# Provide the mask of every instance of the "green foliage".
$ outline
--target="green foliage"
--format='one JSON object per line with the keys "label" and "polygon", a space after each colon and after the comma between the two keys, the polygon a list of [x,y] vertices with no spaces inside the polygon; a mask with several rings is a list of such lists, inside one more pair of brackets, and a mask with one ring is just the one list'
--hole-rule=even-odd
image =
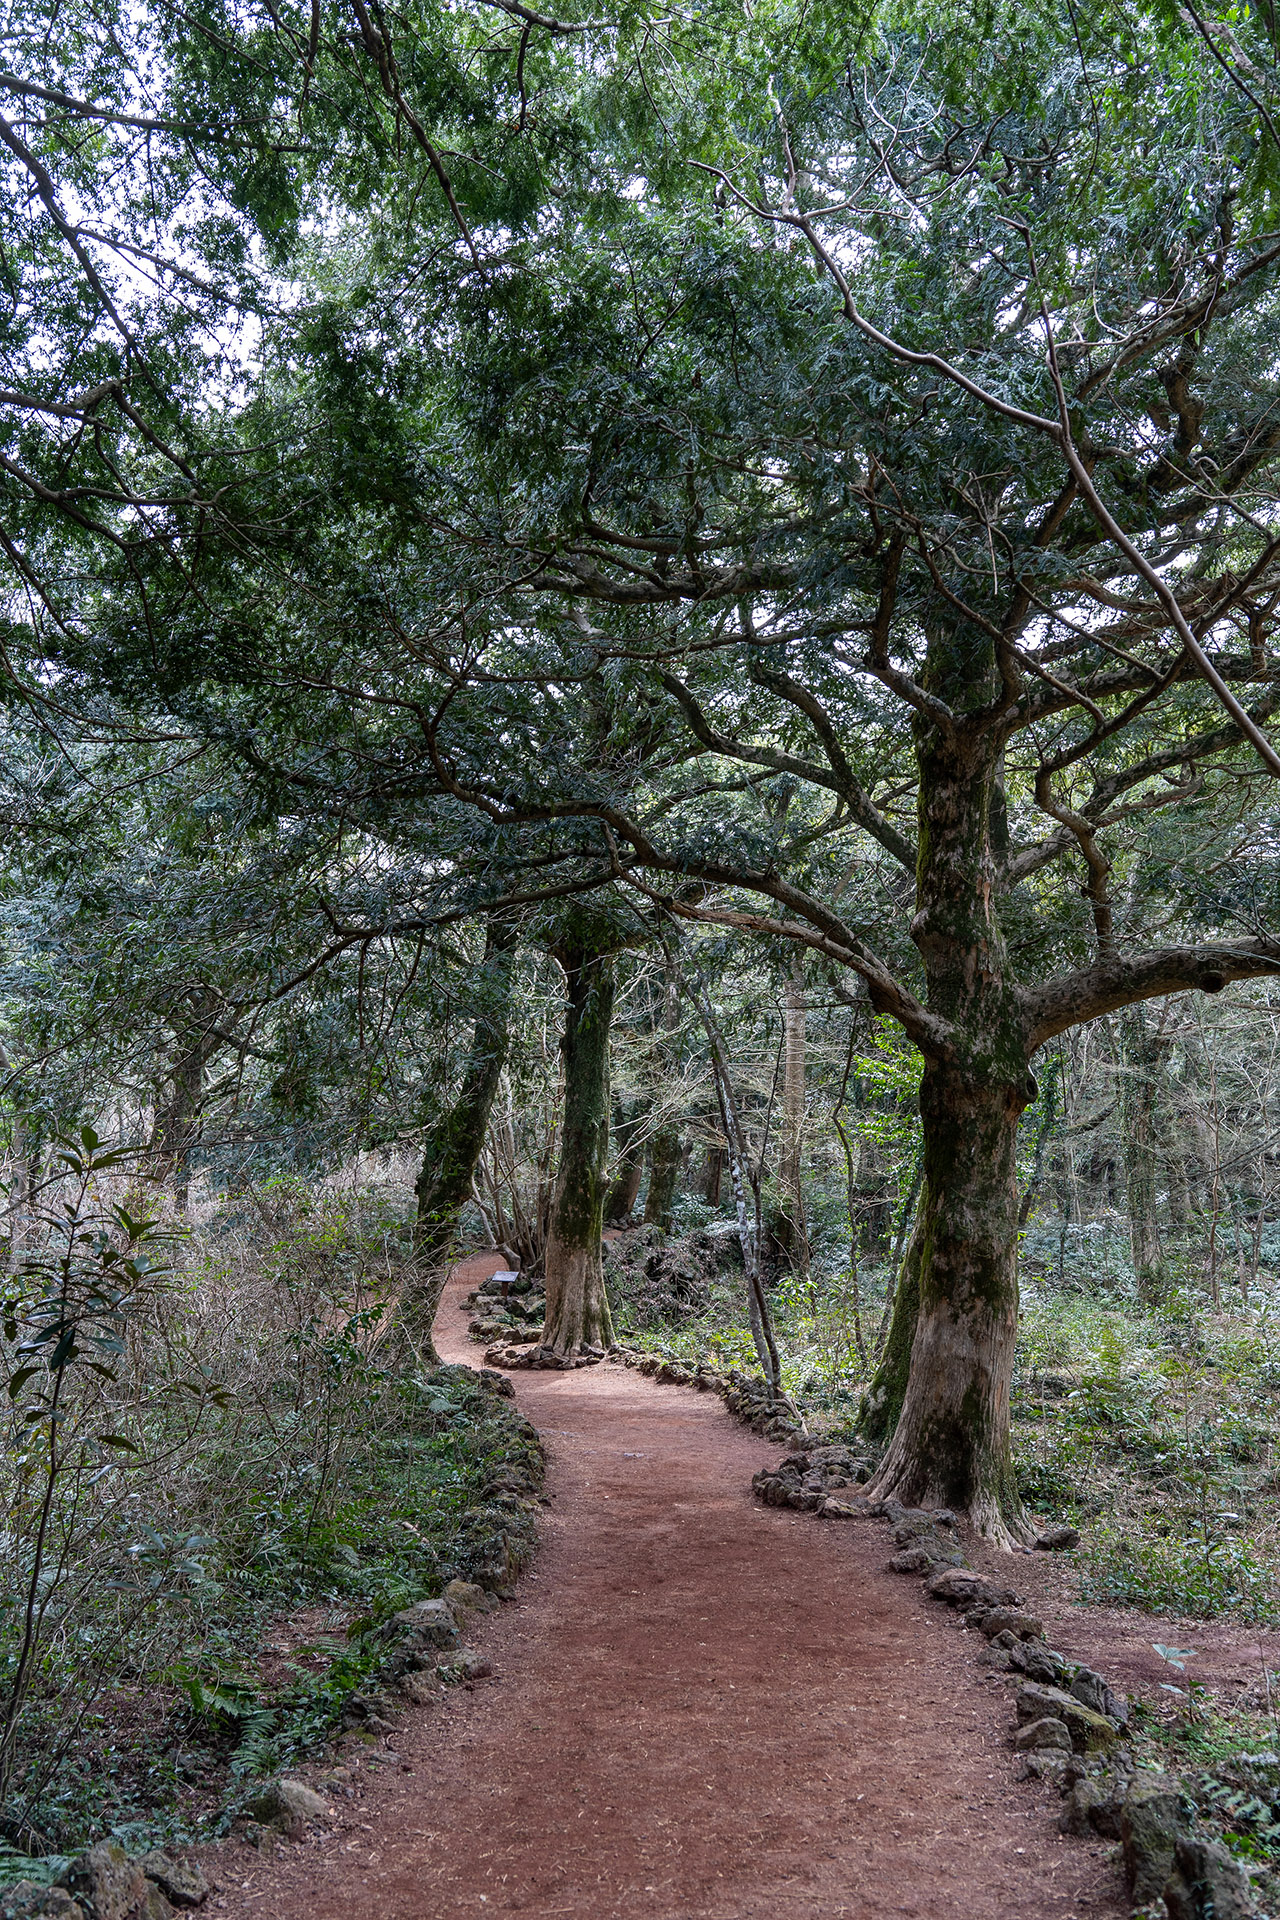
{"label": "green foliage", "polygon": [[1149,1612],[1208,1618],[1227,1616],[1268,1625],[1280,1617],[1276,1594],[1276,1560],[1264,1561],[1240,1537],[1215,1531],[1211,1524],[1201,1535],[1178,1536],[1170,1530],[1178,1522],[1166,1519],[1161,1526],[1139,1531],[1132,1523],[1119,1528],[1099,1519],[1090,1527],[1088,1542],[1080,1557],[1080,1597],[1086,1604],[1131,1606]]}
{"label": "green foliage", "polygon": [[[284,1765],[321,1744],[380,1671],[387,1651],[371,1626],[458,1575],[502,1582],[502,1568],[528,1551],[530,1524],[521,1509],[495,1503],[513,1473],[532,1490],[542,1469],[533,1431],[465,1369],[418,1370],[390,1333],[390,1313],[402,1268],[388,1240],[389,1200],[280,1183],[244,1197],[255,1232],[231,1208],[191,1235],[108,1377],[90,1372],[92,1411],[119,1426],[127,1404],[132,1451],[56,1490],[57,1557],[42,1588],[41,1640],[17,1714],[4,1830],[30,1850],[73,1849],[104,1824],[136,1839],[213,1830],[252,1774]],[[34,1568],[38,1542],[20,1504],[22,1456],[5,1461],[12,1553]],[[12,1614],[0,1626],[0,1653],[13,1673],[23,1639]]]}
{"label": "green foliage", "polygon": [[1096,1601],[1201,1617],[1275,1618],[1280,1546],[1271,1520],[1277,1421],[1276,1327],[1271,1319],[1243,1313],[1215,1316],[1187,1301],[1176,1314],[1144,1315],[1124,1304],[1029,1287],[1024,1302],[1014,1416],[1015,1454],[1023,1497],[1049,1515],[1071,1514],[1084,1529],[1078,1556],[1082,1596]]}

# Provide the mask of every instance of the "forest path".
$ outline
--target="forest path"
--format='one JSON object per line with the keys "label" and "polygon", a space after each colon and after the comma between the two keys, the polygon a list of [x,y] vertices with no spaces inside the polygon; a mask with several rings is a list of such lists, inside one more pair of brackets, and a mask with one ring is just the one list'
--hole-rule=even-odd
{"label": "forest path", "polygon": [[[520,1407],[542,1432],[550,1458],[542,1548],[518,1595],[475,1636],[493,1660],[496,1678],[411,1715],[393,1738],[400,1765],[362,1765],[337,1833],[261,1860],[236,1848],[237,1886],[221,1861],[221,1912],[281,1920],[439,1920],[514,1913],[598,1920],[827,1920],[908,1914],[939,1920],[1093,1920],[1126,1912],[1108,1850],[1056,1834],[1057,1794],[1013,1783],[1007,1737],[1012,1701],[916,1583],[880,1571],[890,1549],[880,1526],[825,1524],[754,1503],[749,1478],[779,1451],[736,1424],[718,1400],[609,1366],[514,1375]],[[500,1263],[486,1255],[459,1264],[443,1302],[436,1338],[445,1358],[477,1365],[461,1298]]]}

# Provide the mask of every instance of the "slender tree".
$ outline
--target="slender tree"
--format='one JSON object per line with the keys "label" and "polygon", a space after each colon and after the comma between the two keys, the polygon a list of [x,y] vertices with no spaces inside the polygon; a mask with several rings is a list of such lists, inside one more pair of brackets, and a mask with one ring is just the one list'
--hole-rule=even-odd
{"label": "slender tree", "polygon": [[614,997],[613,947],[590,944],[580,936],[560,942],[555,951],[566,981],[566,1007],[562,1043],[564,1099],[559,1152],[546,1253],[546,1316],[542,1344],[545,1351],[564,1358],[608,1349],[613,1343],[612,1320],[603,1276],[602,1253],[609,1119],[609,1039]]}
{"label": "slender tree", "polygon": [[404,1303],[405,1318],[419,1340],[434,1355],[432,1331],[450,1262],[456,1250],[459,1218],[472,1193],[474,1180],[508,1050],[513,966],[517,931],[508,923],[490,916],[486,927],[485,944],[477,985],[479,995],[470,1044],[455,1099],[442,1108],[427,1133],[415,1190],[414,1261],[419,1280],[411,1299]]}

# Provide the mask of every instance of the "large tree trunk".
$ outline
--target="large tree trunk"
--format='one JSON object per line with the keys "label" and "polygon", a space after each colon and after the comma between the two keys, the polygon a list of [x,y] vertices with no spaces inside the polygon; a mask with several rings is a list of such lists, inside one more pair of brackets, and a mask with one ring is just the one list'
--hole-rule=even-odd
{"label": "large tree trunk", "polygon": [[982,1081],[946,1068],[927,1067],[921,1097],[925,1144],[925,1178],[920,1226],[919,1304],[901,1415],[874,1487],[879,1498],[890,1490],[907,1505],[955,1508],[967,1512],[979,1529],[995,1538],[1027,1537],[1014,1484],[1009,1441],[1009,1398],[1017,1320],[1016,1252],[1018,1205],[1015,1156],[1018,1120],[1026,1094],[1003,1079]]}
{"label": "large tree trunk", "polygon": [[1121,1110],[1123,1155],[1132,1263],[1140,1297],[1148,1305],[1160,1305],[1168,1296],[1170,1279],[1158,1222],[1158,1074],[1161,1050],[1158,1032],[1152,1029],[1146,1006],[1139,1004],[1126,1010],[1121,1018]]}
{"label": "large tree trunk", "polygon": [[721,1185],[725,1160],[725,1148],[710,1145],[705,1151],[704,1164],[698,1176],[697,1186],[699,1192],[709,1205],[718,1206],[720,1202]]}
{"label": "large tree trunk", "polygon": [[414,1284],[401,1303],[405,1323],[433,1360],[436,1356],[431,1332],[456,1245],[459,1217],[468,1202],[508,1049],[515,931],[508,926],[489,922],[479,987],[481,996],[457,1098],[437,1117],[425,1141],[420,1171],[415,1185]]}
{"label": "large tree trunk", "polygon": [[[868,1490],[875,1497],[966,1511],[981,1531],[1004,1543],[1031,1537],[1014,1485],[1009,1433],[1009,1401],[1018,1317],[1016,1144],[1019,1115],[1036,1090],[1029,1074],[1025,1018],[1008,970],[1004,939],[995,905],[998,847],[1005,831],[999,740],[985,726],[916,719],[920,788],[920,848],[913,936],[925,962],[928,1010],[948,1023],[951,1037],[926,1056],[920,1099],[923,1147],[917,1316],[901,1413],[886,1455]],[[962,628],[930,645],[930,687],[961,714],[982,704],[994,687],[990,642]]]}
{"label": "large tree trunk", "polygon": [[557,955],[566,974],[568,1001],[562,1047],[564,1067],[564,1106],[559,1157],[546,1254],[546,1316],[542,1345],[560,1355],[571,1355],[585,1349],[607,1350],[613,1343],[612,1321],[604,1283],[601,1252],[609,1121],[609,1037],[614,995],[613,963],[610,954],[567,948]]}

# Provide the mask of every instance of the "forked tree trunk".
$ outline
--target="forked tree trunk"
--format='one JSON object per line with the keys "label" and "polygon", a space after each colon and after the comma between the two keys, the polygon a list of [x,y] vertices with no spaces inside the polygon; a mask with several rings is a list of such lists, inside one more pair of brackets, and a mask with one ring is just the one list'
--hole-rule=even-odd
{"label": "forked tree trunk", "polygon": [[562,1356],[591,1348],[607,1350],[613,1343],[612,1321],[604,1283],[601,1252],[609,1121],[609,1038],[614,996],[612,955],[575,947],[558,952],[567,980],[567,1013],[561,1046],[564,1066],[564,1104],[559,1157],[546,1253],[546,1319],[541,1344]]}
{"label": "forked tree trunk", "polygon": [[471,1192],[508,1049],[515,931],[507,926],[489,922],[480,985],[482,995],[457,1097],[438,1117],[429,1131],[415,1188],[413,1287],[402,1298],[401,1311],[406,1326],[431,1359],[437,1359],[432,1330],[451,1260],[456,1252],[458,1221]]}

